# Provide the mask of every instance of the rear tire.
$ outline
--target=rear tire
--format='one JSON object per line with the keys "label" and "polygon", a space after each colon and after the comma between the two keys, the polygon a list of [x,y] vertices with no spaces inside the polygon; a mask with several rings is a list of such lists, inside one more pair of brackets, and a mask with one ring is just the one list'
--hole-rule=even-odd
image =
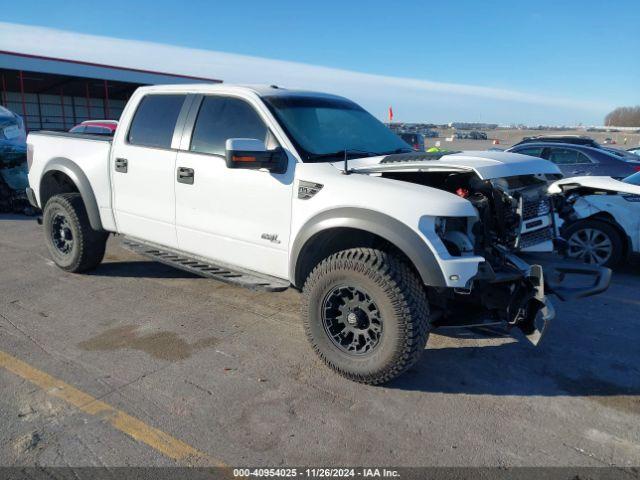
{"label": "rear tire", "polygon": [[609,267],[613,267],[619,264],[623,260],[625,246],[623,237],[615,227],[606,222],[593,219],[588,219],[583,221],[579,221],[569,226],[564,232],[564,236],[567,241],[567,253],[569,257],[588,263]]}
{"label": "rear tire", "polygon": [[104,257],[108,233],[103,231],[94,231],[90,224],[84,203],[79,193],[67,193],[54,196],[48,200],[43,213],[43,228],[47,247],[54,262],[63,270],[78,273],[93,269],[99,265]]}
{"label": "rear tire", "polygon": [[302,313],[305,331],[313,348],[327,366],[350,380],[370,384],[386,383],[402,374],[419,360],[425,348],[429,331],[429,309],[424,287],[418,276],[401,259],[382,251],[366,248],[355,248],[333,254],[316,266],[307,279],[303,288]]}

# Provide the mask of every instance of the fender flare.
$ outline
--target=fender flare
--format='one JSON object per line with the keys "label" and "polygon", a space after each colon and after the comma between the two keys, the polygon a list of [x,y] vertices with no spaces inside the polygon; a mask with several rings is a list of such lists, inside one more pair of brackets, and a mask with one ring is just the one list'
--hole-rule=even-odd
{"label": "fender flare", "polygon": [[372,210],[350,207],[343,207],[322,212],[311,218],[302,226],[293,242],[290,254],[289,271],[289,277],[295,285],[300,255],[308,241],[320,232],[335,228],[352,228],[368,232],[383,238],[401,250],[414,265],[425,285],[440,287],[446,287],[446,280],[434,253],[420,236],[408,226],[396,219],[385,214]]}
{"label": "fender flare", "polygon": [[[57,157],[48,161],[42,172],[41,177],[39,194],[42,195],[42,181],[48,172],[57,171],[61,172],[68,176],[73,182],[77,188],[81,196],[85,206],[91,227],[97,231],[103,230],[102,222],[100,218],[98,205],[93,190],[89,181],[82,169],[75,163],[67,158]],[[44,205],[40,197],[40,202],[44,209]]]}

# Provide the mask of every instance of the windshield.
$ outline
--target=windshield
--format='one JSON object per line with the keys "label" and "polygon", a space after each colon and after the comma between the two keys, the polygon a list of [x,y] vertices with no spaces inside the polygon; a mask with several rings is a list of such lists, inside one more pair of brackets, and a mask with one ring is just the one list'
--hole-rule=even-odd
{"label": "windshield", "polygon": [[638,172],[622,180],[626,183],[627,183],[640,186],[640,172]]}
{"label": "windshield", "polygon": [[346,150],[348,155],[353,158],[395,153],[411,152],[412,148],[383,124],[358,105],[345,99],[308,96],[285,96],[275,95],[262,98],[290,137],[305,162],[334,161],[342,159]]}

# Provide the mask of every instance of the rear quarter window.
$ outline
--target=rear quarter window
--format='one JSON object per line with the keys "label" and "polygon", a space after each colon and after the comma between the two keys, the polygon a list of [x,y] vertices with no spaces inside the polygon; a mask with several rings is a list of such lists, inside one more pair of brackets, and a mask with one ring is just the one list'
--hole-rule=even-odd
{"label": "rear quarter window", "polygon": [[170,148],[177,120],[186,96],[184,95],[147,95],[141,101],[132,120],[127,139],[130,144],[144,146],[160,148]]}

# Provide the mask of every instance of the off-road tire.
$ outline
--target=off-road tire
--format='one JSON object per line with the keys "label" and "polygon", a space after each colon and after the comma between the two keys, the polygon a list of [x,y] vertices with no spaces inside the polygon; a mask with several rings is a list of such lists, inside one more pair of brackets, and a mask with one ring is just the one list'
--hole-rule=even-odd
{"label": "off-road tire", "polygon": [[[92,270],[100,264],[104,257],[108,233],[103,231],[96,231],[91,227],[84,203],[79,193],[67,193],[51,197],[47,202],[43,212],[43,228],[46,244],[53,260],[57,266],[66,271],[77,273]],[[53,221],[56,216],[66,218],[73,240],[73,245],[68,253],[63,253],[54,245]]]}
{"label": "off-road tire", "polygon": [[[563,233],[564,238],[568,241],[577,232],[583,230],[588,230],[599,231],[611,241],[611,254],[607,261],[602,264],[602,266],[609,267],[614,267],[620,264],[624,257],[625,249],[625,243],[624,238],[618,229],[607,222],[594,219],[585,219],[587,220],[578,221],[568,226]],[[568,248],[571,248],[570,243]]]}
{"label": "off-road tire", "polygon": [[[424,350],[429,332],[429,310],[424,284],[405,262],[393,255],[379,250],[367,248],[354,248],[333,254],[318,264],[308,276],[303,288],[302,316],[306,334],[313,348],[326,365],[348,379],[366,384],[380,384],[388,382],[402,374],[419,360]],[[323,313],[325,298],[342,285],[353,286],[366,291],[377,305],[383,320],[383,329],[376,347],[371,351],[359,356],[342,351],[334,342],[325,328]]]}

